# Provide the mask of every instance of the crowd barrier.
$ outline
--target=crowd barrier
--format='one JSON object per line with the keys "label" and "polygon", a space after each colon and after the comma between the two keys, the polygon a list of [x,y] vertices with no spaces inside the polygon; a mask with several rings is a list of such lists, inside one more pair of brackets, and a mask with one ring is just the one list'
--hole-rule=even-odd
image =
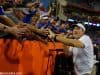
{"label": "crowd barrier", "polygon": [[11,72],[15,73],[15,72],[20,74],[23,75],[52,75],[54,65],[54,61],[56,53],[57,53],[56,49],[62,49],[62,44],[57,42],[56,43],[52,42],[48,42],[47,44],[41,43],[43,42],[33,40],[33,41],[26,40],[24,41],[19,41],[15,39],[0,39],[0,72],[4,73],[5,72]]}

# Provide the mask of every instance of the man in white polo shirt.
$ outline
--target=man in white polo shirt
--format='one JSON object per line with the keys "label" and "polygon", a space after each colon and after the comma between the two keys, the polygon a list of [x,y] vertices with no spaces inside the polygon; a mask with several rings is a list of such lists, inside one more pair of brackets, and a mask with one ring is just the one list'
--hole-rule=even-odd
{"label": "man in white polo shirt", "polygon": [[[63,43],[64,45],[64,50],[65,54],[71,55],[72,53],[73,55],[73,61],[75,65],[75,69],[76,75],[90,75],[91,74],[94,63],[93,59],[94,55],[93,50],[93,45],[91,40],[89,36],[85,35],[85,31],[86,31],[85,27],[80,23],[79,23],[77,24],[76,24],[73,30],[73,35],[72,35],[74,39],[70,38],[72,39],[68,38],[63,37],[65,36],[60,35],[56,35],[51,31],[49,29],[49,35],[50,33],[49,37],[54,39],[58,41]],[[65,45],[71,46],[68,48],[66,46]]]}

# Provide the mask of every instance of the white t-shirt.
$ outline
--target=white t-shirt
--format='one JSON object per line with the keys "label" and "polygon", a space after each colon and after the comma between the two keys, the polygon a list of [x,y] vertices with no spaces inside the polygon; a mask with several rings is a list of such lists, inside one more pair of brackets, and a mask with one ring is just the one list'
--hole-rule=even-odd
{"label": "white t-shirt", "polygon": [[93,49],[93,45],[91,39],[88,37],[90,36],[84,35],[79,39],[85,46],[84,48],[71,47],[70,49],[73,53],[73,61],[75,65],[75,68],[77,75],[82,75],[88,73],[90,74],[92,70],[94,62],[93,60],[94,56]]}

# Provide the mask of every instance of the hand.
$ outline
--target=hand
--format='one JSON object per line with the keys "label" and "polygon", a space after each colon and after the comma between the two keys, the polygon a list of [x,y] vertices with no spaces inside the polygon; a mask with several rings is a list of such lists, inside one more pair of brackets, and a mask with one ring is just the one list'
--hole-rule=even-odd
{"label": "hand", "polygon": [[13,35],[18,38],[22,37],[27,31],[27,28],[19,28],[15,27],[11,27],[7,29],[7,32]]}
{"label": "hand", "polygon": [[49,34],[48,37],[52,39],[54,39],[56,35],[56,34],[49,29],[48,30]]}
{"label": "hand", "polygon": [[25,31],[23,35],[27,37],[30,37],[32,34],[32,30],[31,32],[32,28],[29,24],[24,23],[20,23],[22,24],[15,26],[19,29],[25,29]]}
{"label": "hand", "polygon": [[47,29],[41,29],[45,35],[49,35],[49,30]]}

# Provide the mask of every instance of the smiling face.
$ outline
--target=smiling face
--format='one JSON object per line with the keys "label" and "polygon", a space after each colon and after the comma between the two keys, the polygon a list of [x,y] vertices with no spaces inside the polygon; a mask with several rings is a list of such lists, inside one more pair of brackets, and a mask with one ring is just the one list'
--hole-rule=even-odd
{"label": "smiling face", "polygon": [[81,28],[77,26],[75,26],[73,30],[73,38],[78,39],[86,32]]}

